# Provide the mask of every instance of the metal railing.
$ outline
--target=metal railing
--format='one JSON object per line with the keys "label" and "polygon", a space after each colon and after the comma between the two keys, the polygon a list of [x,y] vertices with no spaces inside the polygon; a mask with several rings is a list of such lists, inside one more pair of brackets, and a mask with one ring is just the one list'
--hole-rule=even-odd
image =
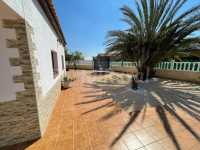
{"label": "metal railing", "polygon": [[[155,69],[166,70],[184,71],[195,72],[200,72],[200,62],[178,62],[173,61],[169,62],[161,62],[155,66]],[[111,67],[132,67],[137,66],[137,63],[135,62],[111,62]]]}

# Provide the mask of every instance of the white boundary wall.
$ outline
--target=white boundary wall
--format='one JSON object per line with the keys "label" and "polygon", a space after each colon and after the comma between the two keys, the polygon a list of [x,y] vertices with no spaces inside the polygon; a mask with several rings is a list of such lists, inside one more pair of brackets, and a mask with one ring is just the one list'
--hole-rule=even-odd
{"label": "white boundary wall", "polygon": [[[200,83],[200,62],[162,62],[155,66],[156,75],[157,77],[173,79],[178,80],[188,81]],[[110,70],[112,71],[128,73],[137,73],[136,63],[132,62],[111,62],[111,66]],[[77,66],[78,69],[86,69],[90,68],[92,71],[93,67],[91,62],[90,65],[84,65],[84,63],[79,63]]]}

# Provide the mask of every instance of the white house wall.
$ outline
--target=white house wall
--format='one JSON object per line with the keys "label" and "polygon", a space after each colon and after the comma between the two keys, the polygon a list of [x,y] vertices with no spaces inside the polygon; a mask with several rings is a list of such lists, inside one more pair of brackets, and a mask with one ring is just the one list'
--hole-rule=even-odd
{"label": "white house wall", "polygon": [[[46,128],[57,98],[59,95],[61,88],[61,77],[65,71],[62,68],[62,56],[64,56],[64,47],[58,41],[57,35],[47,17],[40,6],[37,0],[0,0],[0,62],[0,128],[1,132],[0,137],[0,150],[2,146],[14,144],[39,138],[44,133]],[[58,67],[59,73],[56,78],[54,78],[52,65],[51,50],[56,51],[58,58]]]}
{"label": "white house wall", "polygon": [[40,75],[40,85],[42,88],[42,93],[44,97],[46,94],[56,82],[53,75],[52,63],[51,54],[51,50],[57,51],[58,57],[59,72],[61,76],[62,71],[62,64],[61,55],[65,56],[64,55],[64,48],[57,41],[57,37],[54,30],[53,31],[52,27],[47,19],[47,18],[39,5],[36,0],[34,0],[30,2],[26,0],[23,4],[25,9],[24,10],[25,18],[34,30],[34,41],[37,51],[38,60],[39,64],[38,67]]}
{"label": "white house wall", "polygon": [[[20,17],[17,13],[1,0],[0,3],[0,11],[1,9],[0,18],[0,148],[7,145],[11,145],[39,138],[41,135],[41,131],[39,119],[37,102],[36,89],[34,77],[37,73],[34,68],[32,64],[36,61],[33,56],[29,47],[27,29],[29,29],[24,19]],[[10,0],[6,0],[6,2],[10,2]]]}
{"label": "white house wall", "polygon": [[[64,57],[64,48],[61,44],[57,42],[57,37],[55,32],[49,22],[47,18],[37,1],[37,0],[4,0],[10,7],[14,10],[23,18],[24,18],[33,29],[34,34],[33,36],[33,40],[37,50],[36,55],[38,58],[38,71],[40,74],[40,85],[42,89],[42,95],[46,97],[46,94],[57,81],[62,73],[63,73],[62,68],[62,62],[61,58],[62,54]],[[59,74],[56,79],[54,79],[53,74],[52,65],[51,54],[51,50],[57,51],[58,56]]]}
{"label": "white house wall", "polygon": [[16,99],[16,92],[19,92],[24,90],[24,85],[21,83],[14,83],[13,80],[13,76],[20,75],[21,75],[21,71],[22,71],[20,67],[14,67],[10,65],[9,59],[12,57],[17,57],[19,56],[18,51],[17,49],[11,48],[7,48],[6,41],[6,39],[16,39],[16,34],[14,29],[7,29],[2,27],[2,19],[14,19],[18,18],[18,16],[14,13],[1,1],[0,2],[0,11],[1,9],[0,18],[0,102],[2,102],[11,101]]}

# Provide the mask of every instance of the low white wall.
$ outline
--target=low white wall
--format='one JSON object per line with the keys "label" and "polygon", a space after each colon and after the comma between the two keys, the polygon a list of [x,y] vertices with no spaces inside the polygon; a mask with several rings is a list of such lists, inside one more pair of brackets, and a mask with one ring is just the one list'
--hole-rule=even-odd
{"label": "low white wall", "polygon": [[[160,69],[156,70],[156,74],[154,74],[158,77],[162,78],[166,78],[178,80],[188,81],[193,82],[200,83],[200,72],[181,71],[169,70],[158,70]],[[133,73],[137,73],[137,68],[135,67],[123,67],[117,66],[113,66],[112,65],[111,70],[116,72],[131,73],[131,74]],[[91,65],[77,65],[77,69],[93,70],[93,66]],[[70,68],[73,69],[74,69],[72,65]]]}
{"label": "low white wall", "polygon": [[178,80],[188,81],[193,82],[200,83],[200,72],[195,72],[183,71],[167,70],[156,70],[156,75],[157,77],[166,78]]}
{"label": "low white wall", "polygon": [[135,67],[124,67],[116,66],[112,66],[111,69],[113,71],[120,72],[134,74],[132,73],[137,73],[137,68]]}
{"label": "low white wall", "polygon": [[[93,70],[93,66],[91,65],[77,65],[77,67],[76,65],[77,69],[84,70]],[[69,68],[70,69],[75,69],[74,65],[70,65]]]}
{"label": "low white wall", "polygon": [[89,65],[78,65],[78,69],[80,69],[85,70],[83,69],[88,70],[93,70],[93,66]]}
{"label": "low white wall", "polygon": [[2,102],[14,100],[16,99],[16,92],[19,92],[24,90],[24,86],[21,82],[17,84],[13,82],[13,76],[17,75],[21,75],[22,72],[20,67],[11,67],[9,60],[12,57],[18,57],[19,55],[18,50],[13,48],[7,48],[6,41],[6,39],[16,39],[16,35],[15,30],[10,29],[6,29],[2,27],[2,19],[15,19],[19,18],[6,4],[1,1],[0,2],[0,11],[1,9],[0,18],[0,102]]}
{"label": "low white wall", "polygon": [[[116,66],[112,66],[111,69],[113,71],[127,73],[132,73],[130,74],[134,73],[137,73],[137,68],[135,67],[124,67]],[[93,70],[94,66],[93,68],[93,65],[89,65],[81,64],[83,65],[78,64],[77,67],[77,69],[88,70]],[[74,66],[72,65],[71,64],[69,68],[71,69],[74,69]]]}
{"label": "low white wall", "polygon": [[[155,76],[162,78],[174,79],[175,80],[189,81],[191,82],[200,83],[200,72],[196,72],[184,71],[166,70],[156,70],[156,72]],[[122,72],[127,73],[137,73],[137,69],[134,67],[135,68],[127,67],[112,67],[112,71]]]}

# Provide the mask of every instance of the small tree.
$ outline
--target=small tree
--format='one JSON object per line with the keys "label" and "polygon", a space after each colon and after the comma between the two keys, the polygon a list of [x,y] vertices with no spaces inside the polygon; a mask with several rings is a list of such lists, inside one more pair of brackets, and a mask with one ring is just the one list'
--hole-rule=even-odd
{"label": "small tree", "polygon": [[70,67],[70,65],[73,64],[75,69],[77,69],[77,64],[80,60],[84,60],[84,56],[83,56],[82,52],[76,51],[75,52],[67,53],[65,55],[65,60],[67,61],[68,67],[69,69]]}
{"label": "small tree", "polygon": [[67,54],[69,53],[65,54],[65,59],[67,62],[67,66],[68,64],[67,68],[69,69],[73,59],[73,55],[71,54]]}
{"label": "small tree", "polygon": [[74,68],[77,69],[77,64],[80,60],[84,60],[84,56],[83,56],[82,52],[76,51],[73,53],[72,52],[73,58]]}

